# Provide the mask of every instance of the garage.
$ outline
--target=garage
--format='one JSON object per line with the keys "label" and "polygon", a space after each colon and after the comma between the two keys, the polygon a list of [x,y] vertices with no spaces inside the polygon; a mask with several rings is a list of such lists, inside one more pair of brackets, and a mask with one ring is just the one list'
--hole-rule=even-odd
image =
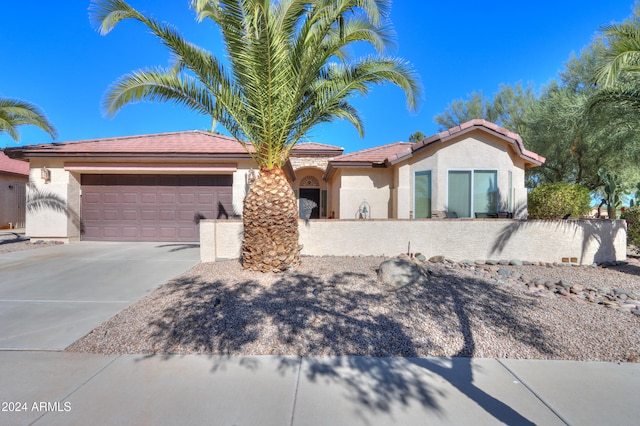
{"label": "garage", "polygon": [[232,217],[232,175],[158,175],[82,174],[81,179],[81,201],[82,239],[98,241],[171,241],[190,242],[199,241],[199,219],[224,219]]}

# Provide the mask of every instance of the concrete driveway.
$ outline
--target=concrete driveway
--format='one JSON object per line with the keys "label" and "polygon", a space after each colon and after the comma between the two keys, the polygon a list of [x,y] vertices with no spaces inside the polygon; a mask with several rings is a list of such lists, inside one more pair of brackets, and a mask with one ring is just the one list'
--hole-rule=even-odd
{"label": "concrete driveway", "polygon": [[18,252],[0,254],[0,350],[62,350],[103,322],[156,288],[182,273],[199,262],[199,248],[198,244],[172,243],[136,243],[81,242]]}

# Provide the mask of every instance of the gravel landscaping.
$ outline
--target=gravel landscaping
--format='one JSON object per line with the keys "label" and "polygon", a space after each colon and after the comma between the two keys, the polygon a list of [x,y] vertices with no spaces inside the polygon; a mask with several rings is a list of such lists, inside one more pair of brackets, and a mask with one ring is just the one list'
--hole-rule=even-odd
{"label": "gravel landscaping", "polygon": [[237,260],[198,265],[121,312],[69,347],[68,351],[114,354],[178,354],[289,355],[446,356],[584,360],[637,362],[640,356],[640,316],[629,307],[624,309],[611,301],[624,292],[626,304],[640,298],[640,267],[637,259],[631,257],[629,263],[607,267],[486,265],[445,262],[421,262],[426,277],[424,281],[396,288],[389,287],[378,280],[377,269],[385,259],[378,257],[304,257],[297,270],[278,274],[264,274],[243,270]]}

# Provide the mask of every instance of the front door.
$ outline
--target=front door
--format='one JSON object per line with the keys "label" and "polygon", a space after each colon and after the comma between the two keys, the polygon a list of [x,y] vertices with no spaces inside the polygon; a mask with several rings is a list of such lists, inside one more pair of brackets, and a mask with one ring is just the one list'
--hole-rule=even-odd
{"label": "front door", "polygon": [[300,188],[299,197],[299,214],[301,219],[319,219],[320,203],[320,189],[316,189]]}

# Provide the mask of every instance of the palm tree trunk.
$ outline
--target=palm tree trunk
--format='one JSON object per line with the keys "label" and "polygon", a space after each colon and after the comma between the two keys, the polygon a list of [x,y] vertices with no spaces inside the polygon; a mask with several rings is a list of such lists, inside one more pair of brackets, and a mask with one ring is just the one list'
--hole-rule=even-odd
{"label": "palm tree trunk", "polygon": [[242,249],[243,264],[244,268],[263,272],[281,272],[297,265],[299,261],[301,247],[298,241],[298,211],[295,195],[281,168],[263,169],[256,180],[251,186],[244,201],[243,214],[244,235]]}

